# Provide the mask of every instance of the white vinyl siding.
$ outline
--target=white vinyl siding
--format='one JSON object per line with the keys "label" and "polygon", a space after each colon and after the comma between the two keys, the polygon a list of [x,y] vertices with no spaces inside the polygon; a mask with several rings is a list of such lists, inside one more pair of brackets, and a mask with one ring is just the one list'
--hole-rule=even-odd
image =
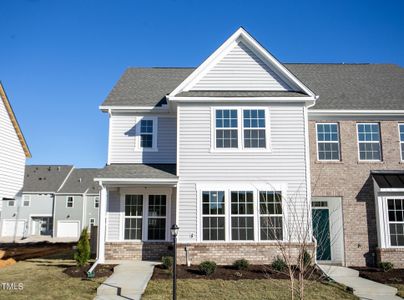
{"label": "white vinyl siding", "polygon": [[23,184],[25,168],[25,162],[26,158],[23,149],[16,132],[12,124],[8,113],[4,105],[4,102],[0,98],[0,173],[0,211],[1,209],[1,198],[15,198],[18,193],[22,188]]}
{"label": "white vinyl siding", "polygon": [[106,241],[115,241],[120,240],[120,233],[121,213],[120,200],[120,196],[119,192],[115,191],[110,191],[108,194],[107,215],[106,230]]}
{"label": "white vinyl siding", "polygon": [[212,151],[211,146],[212,126],[214,126],[212,107],[208,105],[198,104],[182,104],[178,111],[179,133],[178,148],[178,170],[179,182],[178,186],[179,194],[178,216],[181,229],[179,233],[179,240],[184,243],[203,239],[197,236],[197,217],[198,212],[197,197],[197,185],[206,182],[217,182],[233,184],[242,183],[252,184],[261,183],[269,185],[273,183],[287,183],[288,193],[294,196],[297,206],[304,206],[303,201],[306,201],[306,189],[307,185],[306,176],[304,116],[304,111],[302,105],[274,104],[269,107],[264,105],[260,107],[268,109],[271,133],[271,151],[252,152],[248,151],[224,152]]}
{"label": "white vinyl siding", "polygon": [[258,56],[242,42],[238,42],[221,60],[207,71],[194,85],[190,90],[244,90],[251,91],[258,90],[281,91],[290,90],[286,83]]}
{"label": "white vinyl siding", "polygon": [[176,118],[172,117],[159,116],[153,124],[154,129],[153,142],[155,147],[143,149],[139,146],[140,140],[139,138],[140,130],[136,124],[140,125],[141,116],[136,116],[132,114],[116,113],[110,117],[109,156],[109,163],[176,163]]}

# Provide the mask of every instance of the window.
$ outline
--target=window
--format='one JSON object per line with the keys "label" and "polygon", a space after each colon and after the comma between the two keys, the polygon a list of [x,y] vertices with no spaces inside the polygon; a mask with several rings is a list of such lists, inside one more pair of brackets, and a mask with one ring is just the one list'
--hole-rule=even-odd
{"label": "window", "polygon": [[225,239],[225,197],[223,191],[203,191],[202,194],[202,220],[203,240],[215,241],[219,240],[224,241]]}
{"label": "window", "polygon": [[99,197],[95,197],[94,200],[94,206],[95,208],[99,208]]}
{"label": "window", "polygon": [[153,120],[147,119],[142,119],[140,123],[140,144],[141,148],[152,148],[154,147],[153,142],[153,129],[154,123],[153,125]]}
{"label": "window", "polygon": [[259,194],[260,229],[260,240],[282,240],[283,238],[282,206],[282,196],[281,192],[276,192],[261,191]]}
{"label": "window", "polygon": [[243,111],[244,143],[244,148],[266,148],[265,119],[265,110],[261,109],[245,109]]}
{"label": "window", "polygon": [[381,160],[380,138],[379,123],[358,123],[357,126],[358,138],[359,156],[359,160]]}
{"label": "window", "polygon": [[10,207],[14,207],[15,205],[15,200],[9,200],[8,203],[9,208]]}
{"label": "window", "polygon": [[254,214],[253,195],[253,191],[240,191],[236,192],[231,192],[231,240],[254,240]]}
{"label": "window", "polygon": [[95,218],[90,218],[89,221],[90,228],[92,227],[90,226],[95,226]]}
{"label": "window", "polygon": [[237,110],[229,110],[218,109],[216,112],[216,148],[238,148],[238,117]]}
{"label": "window", "polygon": [[143,195],[125,195],[125,217],[124,240],[142,240],[142,226],[143,204]]}
{"label": "window", "polygon": [[68,196],[67,199],[67,204],[66,204],[68,208],[73,208],[74,204],[74,198],[72,196]]}
{"label": "window", "polygon": [[148,212],[148,240],[166,240],[166,216],[167,204],[166,195],[149,195]]}
{"label": "window", "polygon": [[399,124],[399,132],[400,144],[401,160],[404,161],[404,124]]}
{"label": "window", "polygon": [[23,206],[25,207],[29,207],[30,205],[30,199],[31,201],[30,195],[23,195]]}
{"label": "window", "polygon": [[387,199],[388,205],[388,215],[390,235],[390,242],[391,246],[404,246],[404,199]]}
{"label": "window", "polygon": [[317,140],[318,160],[340,160],[339,147],[339,140],[338,123],[316,123],[317,133]]}

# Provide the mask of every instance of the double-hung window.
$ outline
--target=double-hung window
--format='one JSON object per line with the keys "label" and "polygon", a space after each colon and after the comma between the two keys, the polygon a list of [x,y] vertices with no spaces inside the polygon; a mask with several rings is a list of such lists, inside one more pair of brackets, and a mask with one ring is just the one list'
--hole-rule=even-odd
{"label": "double-hung window", "polygon": [[216,124],[216,148],[238,148],[238,111],[235,109],[216,109],[216,116],[215,120]]}
{"label": "double-hung window", "polygon": [[225,241],[225,196],[224,191],[202,191],[202,206],[203,240],[214,241],[219,241],[217,240]]}
{"label": "double-hung window", "polygon": [[8,203],[9,208],[10,207],[14,207],[15,205],[15,200],[9,200]]}
{"label": "double-hung window", "polygon": [[74,204],[74,197],[70,196],[68,196],[67,199],[67,205],[66,203],[67,208],[73,208]]}
{"label": "double-hung window", "polygon": [[380,133],[379,124],[377,123],[358,123],[357,126],[358,141],[359,153],[359,160],[371,160],[380,161],[381,159]]}
{"label": "double-hung window", "polygon": [[30,195],[23,195],[23,206],[25,207],[29,207],[30,205],[31,199]]}
{"label": "double-hung window", "polygon": [[167,202],[166,195],[149,195],[148,208],[148,240],[166,240],[166,220]]}
{"label": "double-hung window", "polygon": [[124,240],[142,240],[142,226],[143,204],[143,195],[125,195],[125,217]]}
{"label": "double-hung window", "polygon": [[265,191],[259,191],[259,201],[260,223],[260,240],[282,240],[283,238],[282,206],[282,196],[281,192]]}
{"label": "double-hung window", "polygon": [[154,147],[153,142],[153,132],[154,120],[150,119],[142,119],[140,122],[140,144],[141,148],[152,148]]}
{"label": "double-hung window", "polygon": [[399,130],[400,146],[401,160],[404,161],[404,124],[399,124]]}
{"label": "double-hung window", "polygon": [[338,123],[316,123],[317,135],[317,140],[318,160],[340,160],[339,143],[339,138]]}
{"label": "double-hung window", "polygon": [[244,148],[266,148],[266,132],[265,109],[243,109],[243,130],[244,144]]}
{"label": "double-hung window", "polygon": [[99,197],[95,197],[94,200],[94,208],[99,208]]}
{"label": "double-hung window", "polygon": [[387,199],[388,209],[389,230],[390,232],[390,242],[391,246],[404,246],[404,199]]}
{"label": "double-hung window", "polygon": [[231,191],[231,240],[254,240],[254,214],[253,191]]}

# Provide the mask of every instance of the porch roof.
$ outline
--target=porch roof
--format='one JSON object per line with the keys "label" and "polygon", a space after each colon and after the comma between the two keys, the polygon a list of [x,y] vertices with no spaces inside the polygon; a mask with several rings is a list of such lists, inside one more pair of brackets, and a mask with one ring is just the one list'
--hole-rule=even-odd
{"label": "porch roof", "polygon": [[99,172],[94,180],[96,181],[109,182],[149,182],[162,183],[166,182],[169,183],[176,182],[178,178],[176,175],[176,164],[112,164],[107,166]]}
{"label": "porch roof", "polygon": [[371,174],[374,179],[381,190],[382,189],[404,189],[404,170],[379,170],[375,171],[372,171]]}

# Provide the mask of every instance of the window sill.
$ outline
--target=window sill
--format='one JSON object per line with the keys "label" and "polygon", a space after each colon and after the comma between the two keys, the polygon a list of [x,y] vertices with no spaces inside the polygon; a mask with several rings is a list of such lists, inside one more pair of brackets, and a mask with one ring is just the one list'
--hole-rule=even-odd
{"label": "window sill", "polygon": [[210,153],[271,153],[272,151],[272,149],[270,148],[266,148],[248,149],[243,148],[225,149],[226,148],[222,149],[211,148],[210,151]]}
{"label": "window sill", "polygon": [[357,161],[357,164],[385,164],[385,162],[383,161],[375,161],[369,160],[367,161]]}
{"label": "window sill", "polygon": [[317,160],[316,159],[315,164],[344,164],[344,161],[338,160]]}

